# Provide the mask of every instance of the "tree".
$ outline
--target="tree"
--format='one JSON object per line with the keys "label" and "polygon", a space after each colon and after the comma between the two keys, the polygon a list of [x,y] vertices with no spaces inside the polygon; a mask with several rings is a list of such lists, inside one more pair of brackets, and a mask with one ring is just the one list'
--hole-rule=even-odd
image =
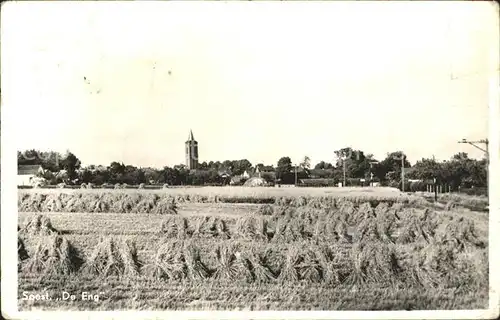
{"label": "tree", "polygon": [[276,172],[275,171],[275,169],[273,165],[265,165],[262,167],[262,171]]}
{"label": "tree", "polygon": [[[190,178],[189,176],[190,170],[183,164],[179,165],[175,165],[174,167],[174,171],[168,170],[169,178],[165,182],[170,184],[179,185],[190,184]],[[171,168],[165,167],[169,169]],[[173,180],[168,180],[171,179]]]}
{"label": "tree", "polygon": [[487,163],[486,159],[478,160],[469,158],[466,153],[458,153],[452,157],[451,161],[443,163],[443,171],[445,175],[447,183],[455,187],[461,186],[466,188],[475,187],[487,187]]}
{"label": "tree", "polygon": [[319,163],[315,165],[314,169],[320,169],[322,170],[333,169],[333,165],[331,163],[327,163],[324,161],[323,161],[319,162]]}
{"label": "tree", "polygon": [[32,165],[41,164],[41,163],[38,150],[30,149],[32,150],[27,150],[23,152],[18,151],[17,156],[19,166],[20,165]]}
{"label": "tree", "polygon": [[240,175],[249,170],[252,168],[252,165],[249,160],[245,159],[241,159],[243,160],[239,160],[233,161],[231,162],[232,172],[232,174],[236,175]]}
{"label": "tree", "polygon": [[442,164],[438,163],[435,159],[426,159],[424,158],[416,162],[411,171],[407,176],[409,178],[425,180],[432,180],[435,178],[439,180],[443,180]]}
{"label": "tree", "polygon": [[222,166],[221,166],[223,169],[232,171],[233,168],[232,167],[233,164],[232,161],[228,160],[226,160],[222,162]]}
{"label": "tree", "polygon": [[125,172],[125,165],[122,163],[118,163],[120,162],[113,161],[108,167],[107,169],[109,173],[110,179],[108,182],[113,184],[116,183],[122,183],[122,177]]}
{"label": "tree", "polygon": [[108,168],[111,174],[115,175],[119,175],[125,173],[125,165],[122,163],[118,163],[120,162],[113,161]]}
{"label": "tree", "polygon": [[452,157],[451,161],[455,160],[468,160],[469,158],[467,153],[463,152],[460,152],[456,154]]}
{"label": "tree", "polygon": [[399,181],[401,178],[401,168],[402,158],[404,155],[404,164],[405,168],[411,167],[411,165],[407,158],[402,151],[395,151],[397,152],[388,153],[386,158],[383,160],[376,166],[374,174],[382,181],[388,180],[386,176],[389,172],[393,172],[393,179]]}
{"label": "tree", "polygon": [[222,184],[223,182],[223,180],[221,176],[219,175],[217,170],[211,169],[208,172],[208,182],[214,184]]}
{"label": "tree", "polygon": [[87,168],[86,167],[79,175],[78,179],[84,183],[95,183],[94,180],[95,180],[92,171]]}
{"label": "tree", "polygon": [[63,158],[60,153],[52,151],[41,152],[35,149],[31,149],[23,152],[18,151],[17,154],[18,165],[41,165],[43,169],[48,170],[53,172],[57,172],[63,169],[61,162]]}
{"label": "tree", "polygon": [[265,166],[264,165],[263,163],[260,163],[255,166],[255,170],[257,170],[257,169],[261,172],[263,171]]}
{"label": "tree", "polygon": [[[170,168],[166,166],[162,169],[160,182],[162,183],[166,183],[170,185],[179,185],[183,183],[184,181],[185,176],[188,174],[188,170],[182,167],[180,171],[174,167],[175,168]],[[182,172],[182,177],[181,175]]]}
{"label": "tree", "polygon": [[221,170],[222,165],[220,161],[215,161],[217,162],[210,161],[210,168],[216,170]]}
{"label": "tree", "polygon": [[210,168],[209,164],[205,161],[199,164],[199,169],[202,170],[208,170]]}
{"label": "tree", "polygon": [[289,183],[293,183],[294,179],[294,175],[291,175],[292,165],[291,159],[288,157],[283,157],[278,160],[276,171],[276,175],[277,179],[281,180],[281,182],[285,184]]}
{"label": "tree", "polygon": [[78,177],[77,176],[76,170],[79,169],[81,164],[79,159],[72,153],[68,151],[65,157],[61,162],[62,166],[63,169],[67,171],[69,179],[73,180]]}
{"label": "tree", "polygon": [[93,173],[93,183],[97,185],[101,185],[105,183],[109,183],[111,180],[111,176],[109,170],[105,169],[107,170],[98,170]]}
{"label": "tree", "polygon": [[368,176],[370,172],[370,161],[373,161],[371,154],[370,157],[365,156],[363,151],[359,150],[354,150],[349,147],[333,151],[337,159],[336,167],[334,176],[340,180],[343,180],[343,168],[345,163],[346,178],[364,178]]}
{"label": "tree", "polygon": [[144,171],[144,174],[146,183],[152,183],[150,182],[157,183],[162,183],[163,181],[160,182],[161,170],[159,170],[151,168],[146,168],[142,171]]}

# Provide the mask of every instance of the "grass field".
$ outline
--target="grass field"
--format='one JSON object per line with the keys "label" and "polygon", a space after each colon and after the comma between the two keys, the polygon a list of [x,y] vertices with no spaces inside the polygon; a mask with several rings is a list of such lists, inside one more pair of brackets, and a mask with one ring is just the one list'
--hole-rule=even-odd
{"label": "grass field", "polygon": [[[306,310],[374,310],[463,309],[487,308],[488,300],[488,213],[468,210],[458,204],[444,208],[435,207],[422,198],[400,194],[396,189],[288,188],[223,188],[212,187],[160,190],[19,190],[19,310],[41,309],[58,310]],[[23,294],[47,294],[50,300],[25,300]],[[98,301],[81,298],[82,291],[99,295]],[[75,299],[62,300],[62,292],[73,294]]]}

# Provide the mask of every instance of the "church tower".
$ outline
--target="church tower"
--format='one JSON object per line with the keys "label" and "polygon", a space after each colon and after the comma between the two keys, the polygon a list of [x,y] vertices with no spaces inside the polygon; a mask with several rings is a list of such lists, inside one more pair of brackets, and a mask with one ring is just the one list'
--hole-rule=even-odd
{"label": "church tower", "polygon": [[192,130],[190,130],[190,133],[188,139],[185,143],[185,149],[186,165],[190,170],[193,169],[197,169],[198,165],[198,144],[193,135]]}

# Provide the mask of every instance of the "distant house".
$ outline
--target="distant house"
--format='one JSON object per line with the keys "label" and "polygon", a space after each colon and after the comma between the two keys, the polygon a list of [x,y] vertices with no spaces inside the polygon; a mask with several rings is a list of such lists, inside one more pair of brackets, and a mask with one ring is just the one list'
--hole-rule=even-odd
{"label": "distant house", "polygon": [[219,171],[218,174],[221,178],[225,178],[223,179],[229,178],[231,177],[231,173],[230,173],[227,171]]}
{"label": "distant house", "polygon": [[306,179],[300,179],[298,183],[302,186],[321,187],[321,186],[325,187],[330,186],[335,186],[335,179],[322,178],[318,178],[314,179],[315,178],[310,178]]}
{"label": "distant house", "polygon": [[421,179],[409,179],[407,180],[411,183],[415,183],[422,182],[424,181]]}
{"label": "distant house", "polygon": [[222,170],[218,172],[219,179],[220,178],[222,180],[222,184],[225,185],[230,184],[231,178],[231,174],[228,172],[224,170]]}
{"label": "distant house", "polygon": [[44,172],[43,168],[39,165],[20,165],[18,166],[17,185],[20,186],[29,186],[33,185],[34,180],[37,174],[39,173],[43,173]]}
{"label": "distant house", "polygon": [[256,166],[253,174],[253,177],[259,177],[260,179],[261,175],[261,172],[258,166],[257,167]]}

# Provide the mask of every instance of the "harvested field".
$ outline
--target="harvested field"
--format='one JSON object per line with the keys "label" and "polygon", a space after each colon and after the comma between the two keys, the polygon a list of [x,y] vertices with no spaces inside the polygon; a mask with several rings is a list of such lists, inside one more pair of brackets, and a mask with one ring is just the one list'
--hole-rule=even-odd
{"label": "harvested field", "polygon": [[[190,193],[197,188],[190,188],[179,198],[146,190],[125,191],[86,189],[65,193],[20,191],[19,196],[19,299],[23,292],[38,293],[45,289],[56,298],[62,290],[79,295],[82,291],[102,293],[98,301],[77,300],[64,302],[19,300],[19,309],[111,310],[115,309],[194,310],[220,309],[229,310],[344,310],[463,309],[486,308],[488,301],[488,249],[487,214],[457,207],[452,210],[440,210],[426,204],[425,200],[405,200],[398,195],[392,198],[377,198],[359,194],[351,198],[328,196],[292,196],[239,197],[237,203],[219,202],[224,196],[201,198]],[[77,210],[67,211],[69,201]],[[274,198],[268,205],[262,199]]]}

